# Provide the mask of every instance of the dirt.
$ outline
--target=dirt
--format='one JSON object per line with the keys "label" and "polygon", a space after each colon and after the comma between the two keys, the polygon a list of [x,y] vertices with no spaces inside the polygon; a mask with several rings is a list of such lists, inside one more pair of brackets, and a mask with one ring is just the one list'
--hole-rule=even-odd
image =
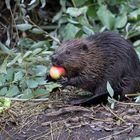
{"label": "dirt", "polygon": [[[75,106],[68,105],[63,103],[61,99],[65,97],[66,100],[66,95],[60,91],[60,94],[53,94],[53,98],[50,97],[50,100],[46,101],[34,101],[36,100],[30,101],[14,101],[11,107],[7,110],[0,114],[0,140],[133,140],[140,139],[140,104],[132,103],[117,102],[114,109],[111,109],[110,104],[104,105],[101,104],[99,105],[89,107]],[[63,92],[68,93],[65,89]]]}

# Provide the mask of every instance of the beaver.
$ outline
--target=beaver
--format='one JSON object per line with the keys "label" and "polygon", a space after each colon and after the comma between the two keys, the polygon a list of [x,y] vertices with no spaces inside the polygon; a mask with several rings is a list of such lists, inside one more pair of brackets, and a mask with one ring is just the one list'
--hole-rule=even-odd
{"label": "beaver", "polygon": [[84,99],[80,99],[75,101],[71,101],[70,103],[76,105],[85,105],[89,104],[100,103],[106,100],[109,94],[107,90],[107,81],[109,82],[114,91],[114,98],[117,98],[120,94],[121,99],[125,99],[125,94],[140,92],[140,64],[138,56],[133,47],[131,43],[126,40],[117,33],[108,31],[100,33],[95,33],[95,34],[85,38],[76,39],[65,41],[58,48],[51,57],[52,65],[64,67],[66,71],[66,77],[68,78],[58,80],[60,83],[65,86],[69,85],[81,88],[89,91],[93,93],[93,96]]}

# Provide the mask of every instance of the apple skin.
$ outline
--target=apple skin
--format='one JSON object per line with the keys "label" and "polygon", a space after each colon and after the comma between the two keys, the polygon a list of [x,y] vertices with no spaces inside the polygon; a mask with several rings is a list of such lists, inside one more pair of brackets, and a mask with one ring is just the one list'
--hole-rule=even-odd
{"label": "apple skin", "polygon": [[63,67],[53,66],[52,66],[50,70],[50,75],[53,79],[57,80],[58,79],[62,76],[65,75],[65,69]]}

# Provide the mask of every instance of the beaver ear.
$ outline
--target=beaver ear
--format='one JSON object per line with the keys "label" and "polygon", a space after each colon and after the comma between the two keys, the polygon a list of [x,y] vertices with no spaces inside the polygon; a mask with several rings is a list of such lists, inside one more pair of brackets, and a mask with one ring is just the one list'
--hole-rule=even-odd
{"label": "beaver ear", "polygon": [[82,50],[88,52],[88,46],[85,44],[84,43],[81,47]]}

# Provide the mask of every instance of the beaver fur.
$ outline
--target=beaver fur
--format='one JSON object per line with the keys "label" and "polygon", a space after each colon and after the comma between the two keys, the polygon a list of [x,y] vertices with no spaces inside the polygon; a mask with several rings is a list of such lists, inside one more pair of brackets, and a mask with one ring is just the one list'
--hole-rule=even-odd
{"label": "beaver fur", "polygon": [[75,101],[70,102],[73,104],[80,104],[85,105],[93,103],[99,103],[107,99],[108,95],[107,88],[107,81],[110,83],[114,91],[115,99],[119,94],[122,99],[125,94],[140,92],[140,64],[139,59],[132,45],[133,44],[128,43],[125,39],[118,34],[113,32],[103,32],[101,33],[96,33],[96,34],[86,38],[76,39],[63,42],[54,53],[51,58],[53,65],[57,66],[61,66],[65,68],[66,72],[66,80],[61,79],[60,82],[64,85],[70,85],[85,89],[92,92],[93,96],[86,99],[82,99]]}

